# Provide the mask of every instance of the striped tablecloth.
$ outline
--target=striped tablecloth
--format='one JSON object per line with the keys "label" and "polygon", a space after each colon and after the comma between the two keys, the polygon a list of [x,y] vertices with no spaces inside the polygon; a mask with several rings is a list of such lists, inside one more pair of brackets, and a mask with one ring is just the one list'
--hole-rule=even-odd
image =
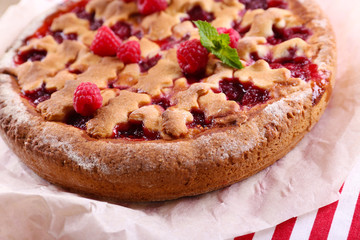
{"label": "striped tablecloth", "polygon": [[308,239],[312,240],[331,239],[337,240],[346,239],[351,240],[360,239],[360,162],[359,160],[340,190],[341,195],[339,200],[329,205],[323,207],[317,210],[298,217],[292,218],[280,224],[275,227],[258,232],[236,237],[235,240],[263,240],[261,239],[284,240],[289,239],[293,240]]}

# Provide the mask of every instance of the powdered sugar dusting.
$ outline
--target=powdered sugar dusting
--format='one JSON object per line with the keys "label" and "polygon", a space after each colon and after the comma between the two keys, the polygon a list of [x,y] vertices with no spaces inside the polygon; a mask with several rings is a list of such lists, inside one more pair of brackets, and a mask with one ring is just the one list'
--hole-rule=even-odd
{"label": "powdered sugar dusting", "polygon": [[278,124],[282,121],[282,119],[286,118],[286,114],[294,110],[288,103],[289,102],[303,102],[307,99],[311,98],[312,94],[312,92],[311,88],[305,89],[307,90],[297,92],[288,96],[288,97],[284,98],[269,105],[264,109],[265,114],[266,113],[273,123]]}
{"label": "powdered sugar dusting", "polygon": [[[3,106],[0,110],[0,115],[5,116],[11,116],[13,120],[20,124],[20,123],[24,123],[29,121],[29,114],[26,109],[25,105],[23,103],[19,94],[12,90],[13,89],[11,81],[12,81],[10,76],[0,72],[0,81],[1,85],[0,90],[0,98],[3,102]],[[0,68],[7,67],[15,65],[12,60],[14,55],[14,51],[8,51],[1,59],[0,64]]]}
{"label": "powdered sugar dusting", "polygon": [[24,123],[29,121],[29,116],[25,107],[21,100],[21,97],[16,92],[12,91],[11,80],[9,76],[5,75],[0,75],[0,82],[2,86],[1,85],[0,92],[0,100],[1,98],[4,104],[0,110],[0,115],[5,116],[10,116],[18,123]]}
{"label": "powdered sugar dusting", "polygon": [[106,172],[107,171],[106,166],[100,166],[98,158],[92,156],[88,158],[84,158],[84,157],[79,155],[76,151],[74,151],[73,147],[70,142],[61,141],[57,136],[48,134],[48,130],[45,126],[45,128],[43,128],[43,132],[39,135],[42,144],[48,145],[51,147],[49,148],[57,149],[61,149],[63,153],[65,153],[69,159],[77,163],[78,165],[79,166],[85,170],[91,171],[94,167],[99,167],[102,171]]}
{"label": "powdered sugar dusting", "polygon": [[328,21],[325,19],[314,19],[312,22],[316,27],[325,28],[328,26]]}

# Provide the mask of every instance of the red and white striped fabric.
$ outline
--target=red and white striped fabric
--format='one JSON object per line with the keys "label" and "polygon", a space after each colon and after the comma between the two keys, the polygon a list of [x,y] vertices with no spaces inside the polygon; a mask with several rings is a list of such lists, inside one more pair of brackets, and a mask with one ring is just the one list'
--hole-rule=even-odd
{"label": "red and white striped fabric", "polygon": [[317,210],[298,217],[292,218],[272,228],[242,236],[235,237],[235,240],[261,240],[265,239],[280,240],[286,240],[309,239],[311,240],[332,239],[336,240],[341,239],[355,240],[360,239],[360,161],[358,161],[356,165],[340,190],[341,195],[339,200],[329,205],[323,207]]}

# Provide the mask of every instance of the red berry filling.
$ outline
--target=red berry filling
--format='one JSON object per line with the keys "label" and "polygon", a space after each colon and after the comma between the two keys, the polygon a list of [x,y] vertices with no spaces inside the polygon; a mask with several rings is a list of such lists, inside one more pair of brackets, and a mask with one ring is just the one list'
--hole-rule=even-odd
{"label": "red berry filling", "polygon": [[32,105],[36,107],[38,104],[49,99],[50,99],[51,95],[54,91],[53,90],[49,90],[45,88],[45,84],[44,83],[41,87],[41,88],[35,90],[29,91],[25,91],[21,93],[21,96],[27,99],[30,103]]}
{"label": "red berry filling", "polygon": [[85,130],[87,129],[86,124],[91,118],[92,120],[92,116],[83,116],[75,112],[69,116],[65,122],[67,124],[76,127],[80,129]]}
{"label": "red berry filling", "polygon": [[270,62],[272,61],[272,57],[271,54],[269,54],[263,57],[260,57],[257,52],[252,52],[254,53],[250,53],[250,58],[255,62],[261,59],[266,60],[264,61]]}
{"label": "red berry filling", "polygon": [[321,98],[329,82],[323,77],[319,71],[318,66],[309,59],[305,57],[300,56],[296,56],[296,49],[289,49],[289,57],[273,60],[271,55],[264,58],[260,58],[256,52],[250,54],[250,56],[253,61],[256,61],[260,59],[263,59],[268,62],[271,68],[276,69],[282,68],[284,67],[291,71],[291,77],[295,78],[299,78],[307,82],[312,81],[311,83],[313,90],[313,103],[316,105]]}
{"label": "red berry filling", "polygon": [[205,118],[205,113],[199,110],[194,110],[190,112],[193,116],[193,122],[189,123],[187,126],[191,128],[197,128],[201,127],[203,128],[210,127],[212,124],[212,120],[209,120]]}
{"label": "red berry filling", "polygon": [[189,18],[182,19],[185,20],[195,21],[200,20],[210,22],[214,20],[215,18],[213,13],[210,13],[205,11],[199,6],[195,6],[190,10],[186,13],[189,15]]}
{"label": "red berry filling", "polygon": [[283,8],[287,8],[287,3],[282,0],[238,0],[245,5],[246,9],[260,9],[258,8],[267,9],[272,7]]}
{"label": "red berry filling", "polygon": [[166,0],[137,0],[138,9],[140,13],[146,15],[161,11],[166,9],[168,5]]}
{"label": "red berry filling", "polygon": [[143,127],[143,124],[139,123],[130,123],[126,124],[119,124],[114,128],[113,133],[113,138],[125,138],[137,140],[155,140],[160,139],[160,135],[159,132],[154,132],[147,129]]}
{"label": "red berry filling", "polygon": [[196,75],[187,75],[185,76],[188,84],[190,85],[196,83],[200,82],[204,77],[205,79],[205,74],[200,74]]}
{"label": "red berry filling", "polygon": [[279,8],[286,9],[288,6],[288,4],[282,0],[269,0],[267,1],[268,5],[268,8]]}
{"label": "red berry filling", "polygon": [[161,59],[161,55],[158,54],[156,55],[155,56],[151,58],[147,58],[143,60],[142,59],[139,63],[140,69],[142,73],[146,72],[151,68],[156,65],[159,60]]}
{"label": "red berry filling", "polygon": [[101,107],[103,99],[101,95],[100,90],[95,84],[87,82],[83,83],[81,83],[76,89],[74,95],[73,102],[75,111],[78,113],[83,116],[89,116],[93,115],[95,111]]}
{"label": "red berry filling", "polygon": [[219,82],[221,92],[222,92],[226,95],[228,100],[232,100],[238,102],[242,106],[252,106],[263,103],[270,99],[269,92],[256,86],[252,82],[247,82],[241,83],[238,79],[232,78],[234,79],[225,79]]}
{"label": "red berry filling", "polygon": [[86,12],[85,7],[85,5],[81,5],[79,6],[78,6],[74,9],[71,11],[74,12],[77,16],[79,18],[84,19],[89,21],[90,25],[90,29],[94,31],[95,30],[99,29],[103,24],[103,20],[99,19],[95,19],[95,12],[91,13]]}
{"label": "red berry filling", "polygon": [[291,57],[279,59],[270,64],[271,67],[275,69],[284,67],[290,70],[291,76],[295,78],[299,78],[305,81],[312,81],[311,84],[313,91],[313,104],[317,104],[320,100],[325,91],[328,84],[328,81],[322,77],[317,65],[313,63],[308,59],[304,57],[297,57],[293,53]]}
{"label": "red berry filling", "polygon": [[65,40],[77,40],[77,35],[76,33],[66,34],[65,34],[61,31],[57,31],[55,32],[50,32],[49,34],[54,38],[56,42],[60,44]]}
{"label": "red berry filling", "polygon": [[317,65],[312,63],[310,60],[304,57],[288,57],[290,58],[285,58],[279,59],[270,64],[271,67],[275,69],[279,68],[284,67],[290,70],[291,72],[291,76],[295,78],[299,78],[305,81],[307,81],[321,79],[321,77],[319,74]]}
{"label": "red berry filling", "polygon": [[129,38],[132,34],[132,29],[131,25],[125,22],[117,22],[116,24],[111,27],[111,28],[113,31],[121,40],[125,40]]}
{"label": "red berry filling", "polygon": [[179,44],[185,41],[189,40],[190,36],[189,35],[185,35],[182,39],[178,40],[177,40],[173,37],[172,36],[159,41],[156,41],[156,43],[160,46],[161,50],[167,50],[175,47]]}
{"label": "red berry filling", "polygon": [[47,53],[47,51],[43,50],[37,50],[33,49],[33,50],[23,52],[19,52],[14,58],[14,62],[19,65],[24,63],[28,61],[40,61],[46,57]]}
{"label": "red berry filling", "polygon": [[117,56],[120,60],[126,64],[134,63],[138,63],[141,59],[141,53],[140,46],[139,42],[135,41],[129,41],[119,47],[117,51]]}
{"label": "red berry filling", "polygon": [[155,98],[152,100],[152,104],[154,105],[158,105],[162,107],[165,110],[171,106],[171,103],[169,98],[165,97],[158,97],[160,98]]}
{"label": "red berry filling", "polygon": [[257,9],[261,8],[263,9],[267,9],[268,6],[267,1],[268,0],[238,0],[245,5],[246,9]]}
{"label": "red berry filling", "polygon": [[312,33],[309,29],[304,26],[300,26],[291,28],[283,28],[281,29],[274,26],[273,29],[274,35],[270,37],[267,38],[267,42],[273,45],[275,45],[283,42],[293,38],[300,38],[306,41],[311,35]]}
{"label": "red berry filling", "polygon": [[201,45],[200,40],[196,39],[194,39],[181,43],[177,51],[177,57],[180,68],[181,68],[185,75],[201,75],[204,73],[208,60],[208,52],[206,48]]}
{"label": "red berry filling", "polygon": [[241,27],[241,20],[240,22],[238,21],[237,21],[233,23],[233,29],[234,29],[239,33],[241,37],[244,37],[246,33],[250,30],[250,26],[246,27]]}

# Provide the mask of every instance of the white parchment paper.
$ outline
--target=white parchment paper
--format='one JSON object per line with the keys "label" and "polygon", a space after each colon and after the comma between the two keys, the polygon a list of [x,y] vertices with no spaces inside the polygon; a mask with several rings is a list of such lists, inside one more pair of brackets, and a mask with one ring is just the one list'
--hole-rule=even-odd
{"label": "white parchment paper", "polygon": [[[270,167],[250,178],[219,191],[195,197],[160,203],[118,205],[85,198],[65,191],[44,181],[27,168],[8,148],[0,138],[0,239],[221,239],[230,239],[237,236],[271,227],[292,217],[300,215],[328,204],[338,199],[338,191],[356,161],[360,159],[360,48],[358,42],[360,38],[359,27],[360,17],[358,13],[360,1],[356,0],[340,1],[317,0],[329,16],[337,35],[338,47],[338,70],[336,87],[329,107],[315,128],[285,157]],[[19,4],[8,9],[0,20],[0,56],[5,51],[33,18],[61,0],[22,0]]]}

